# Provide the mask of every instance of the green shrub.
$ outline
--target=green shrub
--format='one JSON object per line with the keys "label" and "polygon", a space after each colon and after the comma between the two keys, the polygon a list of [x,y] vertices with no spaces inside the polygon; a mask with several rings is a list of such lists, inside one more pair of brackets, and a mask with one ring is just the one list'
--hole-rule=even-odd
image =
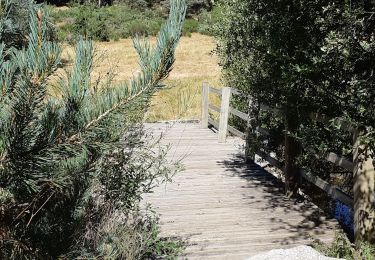
{"label": "green shrub", "polygon": [[345,234],[338,233],[333,241],[330,245],[326,245],[321,243],[315,243],[314,246],[318,251],[322,252],[325,256],[349,260],[375,260],[375,246],[367,243],[362,243],[360,246],[356,247],[349,241]]}
{"label": "green shrub", "polygon": [[197,20],[193,19],[187,19],[185,22],[183,29],[183,35],[189,36],[192,34],[190,33],[198,32],[199,24],[199,22]]}
{"label": "green shrub", "polygon": [[[110,78],[101,82],[92,83],[91,75],[93,70],[94,48],[92,41],[80,39],[77,43],[74,61],[68,72],[56,81],[56,72],[61,63],[61,50],[59,44],[48,37],[49,18],[46,12],[30,10],[30,31],[24,48],[5,48],[4,35],[0,35],[0,121],[0,259],[125,259],[166,258],[168,254],[175,254],[180,248],[178,244],[160,239],[154,220],[138,215],[139,201],[142,193],[150,191],[157,179],[161,181],[169,178],[179,166],[166,160],[166,147],[158,149],[157,140],[144,132],[142,121],[152,96],[163,87],[162,80],[168,76],[174,61],[174,54],[180,37],[186,9],[185,1],[176,0],[166,25],[162,26],[156,46],[151,50],[147,42],[137,38],[134,42],[142,71],[129,82],[113,85]],[[5,25],[6,20],[0,20],[0,28]],[[50,89],[56,90],[56,94],[52,95]]]}
{"label": "green shrub", "polygon": [[[325,165],[321,163],[329,152],[352,158],[352,135],[339,124],[323,124],[312,118],[311,113],[322,114],[329,118],[341,117],[359,127],[368,127],[369,131],[363,142],[373,149],[375,145],[375,117],[374,89],[375,79],[372,69],[375,59],[375,38],[372,30],[375,26],[375,18],[371,15],[374,10],[374,3],[370,1],[357,1],[353,2],[334,0],[329,1],[245,0],[222,1],[225,15],[217,24],[215,33],[220,41],[218,49],[227,84],[241,90],[254,98],[253,104],[259,102],[284,111],[282,117],[269,112],[266,116],[257,114],[258,123],[267,129],[272,129],[276,125],[279,131],[271,136],[271,142],[265,143],[261,135],[252,135],[252,139],[267,151],[282,155],[283,144],[274,142],[287,129],[287,140],[300,140],[304,145],[303,153],[299,157],[298,166],[319,175],[329,181],[329,173],[337,170],[331,165]],[[236,106],[247,108],[247,104],[242,100],[236,100]],[[286,177],[287,182],[299,175],[296,173]],[[343,177],[350,176],[346,183],[351,183],[350,175],[343,173]],[[297,184],[296,180],[288,183]],[[292,191],[296,191],[295,184]]]}
{"label": "green shrub", "polygon": [[197,18],[199,23],[198,32],[202,34],[213,36],[215,35],[215,33],[214,26],[218,24],[223,18],[223,9],[222,5],[218,4],[216,4],[211,11],[208,11],[204,10],[199,14]]}
{"label": "green shrub", "polygon": [[[58,40],[63,41],[74,42],[81,35],[94,40],[102,41],[117,40],[121,38],[127,38],[137,35],[156,36],[159,30],[168,7],[162,8],[158,8],[164,6],[162,2],[158,3],[150,1],[126,1],[117,3],[116,5],[99,8],[95,5],[85,4],[87,5],[73,5],[67,9],[57,11],[52,8],[52,14],[54,22],[58,28]],[[183,29],[183,35],[190,35],[191,33],[198,32],[205,34],[212,34],[212,26],[221,16],[221,9],[216,7],[210,12],[206,11],[209,5],[198,2],[191,2],[191,5],[207,6],[197,13],[194,18],[187,19]]]}
{"label": "green shrub", "polygon": [[132,37],[136,35],[151,35],[155,36],[158,32],[164,19],[151,10],[143,11],[132,9],[126,6],[114,6],[98,8],[91,5],[76,5],[67,9],[53,12],[54,23],[58,25],[58,35],[60,41],[69,41],[78,39],[81,34],[86,38],[101,41],[107,41],[115,39]]}

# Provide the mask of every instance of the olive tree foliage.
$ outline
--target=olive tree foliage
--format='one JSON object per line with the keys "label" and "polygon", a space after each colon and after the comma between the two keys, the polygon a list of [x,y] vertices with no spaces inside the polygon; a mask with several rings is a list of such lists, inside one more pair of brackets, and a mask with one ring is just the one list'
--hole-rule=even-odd
{"label": "olive tree foliage", "polygon": [[[49,18],[46,10],[29,8],[29,32],[25,48],[6,48],[7,34],[1,34],[0,55],[0,250],[0,259],[24,259],[91,258],[129,259],[129,251],[135,242],[129,239],[127,229],[132,220],[129,212],[136,208],[141,194],[156,184],[155,179],[162,176],[169,177],[174,171],[165,159],[165,151],[155,152],[155,140],[144,135],[141,121],[151,96],[164,86],[162,82],[168,75],[174,62],[174,53],[179,40],[187,6],[183,0],[172,0],[170,14],[167,21],[160,30],[156,45],[152,46],[145,40],[135,38],[134,43],[142,68],[140,74],[127,83],[113,85],[110,80],[97,84],[92,83],[91,76],[93,65],[94,50],[92,42],[81,40],[77,43],[75,60],[71,69],[66,75],[56,79],[56,70],[60,63],[61,47],[48,37]],[[6,17],[12,11],[7,5],[13,1],[2,1]],[[0,27],[5,28],[8,19],[1,19]],[[138,252],[135,258],[150,257]],[[147,245],[145,240],[139,244]]]}
{"label": "olive tree foliage", "polygon": [[[259,111],[259,104],[263,103],[282,112],[256,112],[257,124],[271,131],[267,141],[257,133],[250,134],[249,143],[254,150],[262,148],[270,152],[276,152],[277,157],[285,162],[286,187],[294,191],[298,188],[299,179],[297,168],[303,168],[328,180],[330,173],[338,170],[335,166],[323,161],[328,152],[334,152],[342,156],[353,157],[353,150],[359,151],[353,148],[353,135],[348,129],[357,129],[361,134],[356,145],[361,147],[360,158],[373,157],[375,142],[375,102],[374,72],[375,36],[374,2],[369,0],[357,1],[339,1],[269,0],[265,1],[253,0],[222,1],[225,16],[215,30],[219,41],[218,51],[225,76],[228,85],[239,89],[253,98],[251,110]],[[366,216],[359,217],[368,220],[373,218],[373,178],[369,178],[367,185],[363,182],[359,194],[358,183],[353,187],[353,179],[364,180],[368,177],[348,174],[341,170],[347,182],[343,184],[346,191],[354,195],[354,200],[360,198],[368,187]],[[248,109],[246,100],[236,99],[235,104],[242,110]],[[375,227],[366,227],[366,240],[370,241]]]}
{"label": "olive tree foliage", "polygon": [[[374,27],[373,6],[371,1],[254,1],[236,0],[232,1],[223,1],[224,13],[223,21],[217,26],[216,31],[219,42],[218,52],[228,85],[235,87],[254,97],[259,102],[281,110],[292,118],[295,124],[294,134],[313,150],[321,154],[329,150],[346,155],[350,153],[351,141],[337,124],[331,126],[312,119],[311,113],[322,114],[329,118],[341,117],[357,126],[367,126],[369,131],[366,137],[367,142],[373,144],[374,108],[374,53]],[[263,125],[280,130],[272,135],[278,141],[284,128],[284,119],[277,116],[263,113],[259,119]],[[278,142],[272,143],[271,150],[277,150]],[[238,101],[238,106],[246,107],[245,103]]]}

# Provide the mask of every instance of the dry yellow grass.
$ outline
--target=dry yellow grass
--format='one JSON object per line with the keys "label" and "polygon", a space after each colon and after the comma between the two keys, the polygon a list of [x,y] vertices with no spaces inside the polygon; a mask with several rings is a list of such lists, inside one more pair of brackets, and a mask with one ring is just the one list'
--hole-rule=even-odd
{"label": "dry yellow grass", "polygon": [[[211,37],[193,33],[191,37],[182,37],[180,42],[176,51],[176,61],[172,73],[166,81],[167,88],[157,93],[153,99],[151,108],[147,115],[147,120],[151,121],[181,119],[198,119],[200,116],[201,87],[203,80],[215,85],[220,85],[220,68],[218,64],[217,56],[212,53],[216,46],[214,41]],[[107,73],[110,69],[114,69],[116,73],[114,80],[119,81],[128,80],[139,71],[138,60],[136,53],[133,47],[131,39],[121,39],[123,40],[95,44],[98,54],[104,58],[98,61],[94,70],[94,78]],[[71,47],[65,46],[63,54],[63,58],[69,61],[74,52]],[[154,37],[150,41],[155,42]]]}

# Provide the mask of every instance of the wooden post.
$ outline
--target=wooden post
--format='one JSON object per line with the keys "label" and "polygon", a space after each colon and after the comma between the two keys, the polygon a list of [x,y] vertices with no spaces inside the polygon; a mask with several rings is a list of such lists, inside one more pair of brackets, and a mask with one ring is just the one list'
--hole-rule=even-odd
{"label": "wooden post", "polygon": [[208,115],[209,101],[209,88],[208,83],[204,82],[202,88],[202,110],[201,127],[204,128],[208,128],[208,119],[209,113]]}
{"label": "wooden post", "polygon": [[257,133],[256,131],[259,112],[259,107],[255,99],[255,98],[251,97],[251,95],[248,99],[248,118],[246,130],[246,140],[245,155],[245,159],[246,163],[251,163],[255,162],[255,156],[256,152],[259,148],[257,142]]}
{"label": "wooden post", "polygon": [[293,114],[286,110],[285,117],[285,169],[284,169],[286,189],[286,195],[289,197],[295,196],[297,194],[299,186],[301,181],[299,168],[297,166],[297,158],[301,151],[301,146],[299,142],[294,138],[290,136],[290,133],[295,131],[298,126],[297,118]]}
{"label": "wooden post", "polygon": [[354,200],[354,228],[355,242],[358,246],[363,241],[370,242],[370,243],[374,241],[375,230],[374,211],[374,191],[375,173],[373,163],[373,153],[368,146],[360,143],[361,136],[365,135],[365,130],[356,130],[353,136],[353,140],[354,144],[353,149],[353,160],[354,164],[353,173],[354,188],[353,186]]}
{"label": "wooden post", "polygon": [[219,129],[219,142],[225,142],[226,140],[227,131],[228,127],[229,111],[230,100],[231,94],[231,90],[229,87],[225,87],[222,89],[221,104],[220,114]]}

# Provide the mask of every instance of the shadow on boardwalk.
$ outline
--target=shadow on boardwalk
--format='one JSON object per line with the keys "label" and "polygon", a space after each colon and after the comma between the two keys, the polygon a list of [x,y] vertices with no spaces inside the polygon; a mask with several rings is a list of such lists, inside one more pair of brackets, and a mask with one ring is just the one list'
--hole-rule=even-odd
{"label": "shadow on boardwalk", "polygon": [[189,259],[246,259],[251,256],[277,248],[288,248],[303,244],[311,244],[316,237],[324,242],[332,241],[336,221],[325,220],[319,209],[308,201],[296,201],[286,198],[283,193],[283,186],[278,180],[259,166],[254,164],[250,165],[245,164],[243,159],[238,156],[242,151],[238,148],[244,144],[242,139],[229,137],[226,143],[218,143],[217,135],[208,129],[201,129],[199,125],[194,123],[173,125],[166,130],[166,124],[150,124],[155,134],[165,133],[163,141],[171,147],[168,153],[169,159],[184,157],[183,163],[185,170],[174,177],[172,182],[154,189],[153,193],[144,197],[144,201],[152,204],[160,216],[160,221],[162,236],[169,237],[180,237],[188,243],[183,256]]}
{"label": "shadow on boardwalk", "polygon": [[294,244],[302,240],[314,242],[316,238],[325,234],[326,230],[336,226],[336,221],[326,213],[315,205],[307,198],[300,196],[296,198],[288,198],[284,192],[284,183],[262,167],[255,163],[245,163],[243,156],[237,155],[229,159],[218,163],[223,165],[226,169],[227,174],[233,177],[240,177],[246,180],[248,184],[242,188],[262,190],[263,194],[261,198],[247,195],[247,202],[250,208],[259,205],[263,205],[261,208],[266,216],[271,213],[281,210],[286,214],[292,212],[299,212],[303,218],[301,221],[291,222],[287,218],[277,217],[270,218],[272,223],[278,223],[277,227],[271,229],[272,232],[281,232],[286,231],[294,234],[283,239],[273,242],[285,245]]}

